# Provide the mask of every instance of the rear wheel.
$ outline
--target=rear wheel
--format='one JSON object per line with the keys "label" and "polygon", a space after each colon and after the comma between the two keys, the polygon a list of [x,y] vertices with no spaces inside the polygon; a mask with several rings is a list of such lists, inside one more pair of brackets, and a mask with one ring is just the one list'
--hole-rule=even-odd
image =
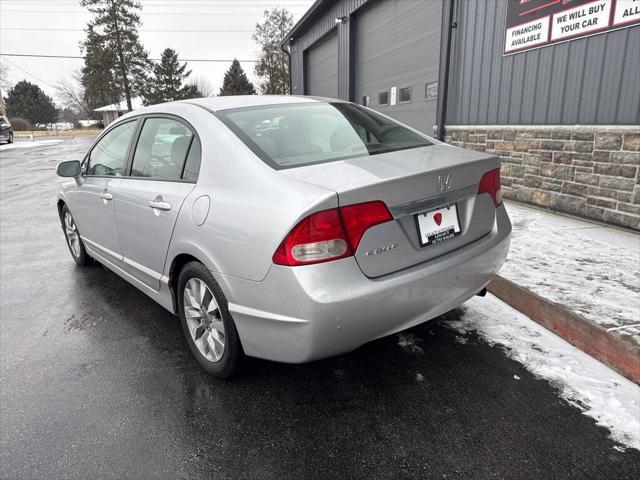
{"label": "rear wheel", "polygon": [[92,259],[87,253],[72,215],[67,206],[64,204],[61,210],[62,227],[65,234],[66,241],[70,252],[75,262],[81,266],[86,266],[92,264]]}
{"label": "rear wheel", "polygon": [[184,266],[179,275],[177,293],[179,314],[184,333],[192,352],[198,361],[208,373],[219,378],[230,378],[236,371],[243,354],[235,325],[228,311],[226,299],[219,286],[207,268],[197,262],[190,262]]}

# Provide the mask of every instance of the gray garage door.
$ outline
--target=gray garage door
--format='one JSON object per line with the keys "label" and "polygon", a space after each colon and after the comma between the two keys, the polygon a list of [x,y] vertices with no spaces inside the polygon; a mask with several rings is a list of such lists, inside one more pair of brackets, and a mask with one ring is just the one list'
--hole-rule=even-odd
{"label": "gray garage door", "polygon": [[430,0],[379,0],[363,10],[356,18],[355,71],[356,101],[362,103],[369,102],[369,106],[429,134],[436,120],[436,103],[440,40],[440,27],[442,2]]}
{"label": "gray garage door", "polygon": [[337,59],[338,46],[337,35],[333,34],[327,38],[322,40],[305,51],[305,94],[310,95],[338,98],[338,57]]}

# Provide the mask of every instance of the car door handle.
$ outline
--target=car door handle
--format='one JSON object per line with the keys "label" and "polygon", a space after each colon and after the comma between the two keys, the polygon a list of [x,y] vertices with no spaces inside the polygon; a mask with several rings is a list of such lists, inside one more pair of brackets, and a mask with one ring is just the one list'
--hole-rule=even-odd
{"label": "car door handle", "polygon": [[104,200],[109,201],[113,199],[113,195],[112,194],[107,192],[104,192],[100,194],[100,198]]}
{"label": "car door handle", "polygon": [[172,207],[170,203],[164,201],[158,200],[153,200],[149,202],[149,207],[160,210],[167,211],[171,210]]}

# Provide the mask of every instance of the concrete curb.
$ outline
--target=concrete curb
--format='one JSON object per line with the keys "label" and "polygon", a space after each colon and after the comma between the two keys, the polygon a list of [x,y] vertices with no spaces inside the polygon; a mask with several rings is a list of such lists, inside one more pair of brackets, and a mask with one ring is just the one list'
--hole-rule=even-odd
{"label": "concrete curb", "polygon": [[488,291],[509,305],[558,335],[573,345],[617,371],[637,384],[640,384],[640,347],[615,335],[608,333],[605,328],[590,322],[580,315],[556,303],[546,299],[526,289],[503,277],[496,275],[495,279],[488,285]]}

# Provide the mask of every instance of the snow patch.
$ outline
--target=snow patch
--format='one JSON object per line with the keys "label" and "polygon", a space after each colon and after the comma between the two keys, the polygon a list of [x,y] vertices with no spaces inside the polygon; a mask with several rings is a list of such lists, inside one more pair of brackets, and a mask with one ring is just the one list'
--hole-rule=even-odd
{"label": "snow patch", "polygon": [[595,420],[597,424],[610,430],[612,438],[623,445],[640,450],[640,387],[502,302],[489,293],[484,299],[474,298],[465,303],[460,320],[445,323],[460,333],[475,331],[491,345],[503,345],[509,357],[521,363],[536,376],[548,380],[558,388],[562,397]]}
{"label": "snow patch", "polygon": [[423,340],[417,338],[414,334],[404,333],[399,333],[398,336],[398,344],[403,350],[408,351],[412,353],[424,353],[423,349],[415,343]]}
{"label": "snow patch", "polygon": [[0,152],[8,150],[19,149],[23,149],[52,144],[63,142],[65,140],[58,139],[53,140],[49,140],[27,141],[23,141],[15,142],[11,144],[1,145],[0,148]]}
{"label": "snow patch", "polygon": [[511,247],[506,261],[501,270],[500,275],[550,300],[560,304],[580,314],[590,321],[628,338],[640,344],[640,236],[634,234],[508,202],[507,208],[513,227]]}
{"label": "snow patch", "polygon": [[456,336],[455,339],[456,342],[464,345],[468,343],[468,339],[463,336]]}

